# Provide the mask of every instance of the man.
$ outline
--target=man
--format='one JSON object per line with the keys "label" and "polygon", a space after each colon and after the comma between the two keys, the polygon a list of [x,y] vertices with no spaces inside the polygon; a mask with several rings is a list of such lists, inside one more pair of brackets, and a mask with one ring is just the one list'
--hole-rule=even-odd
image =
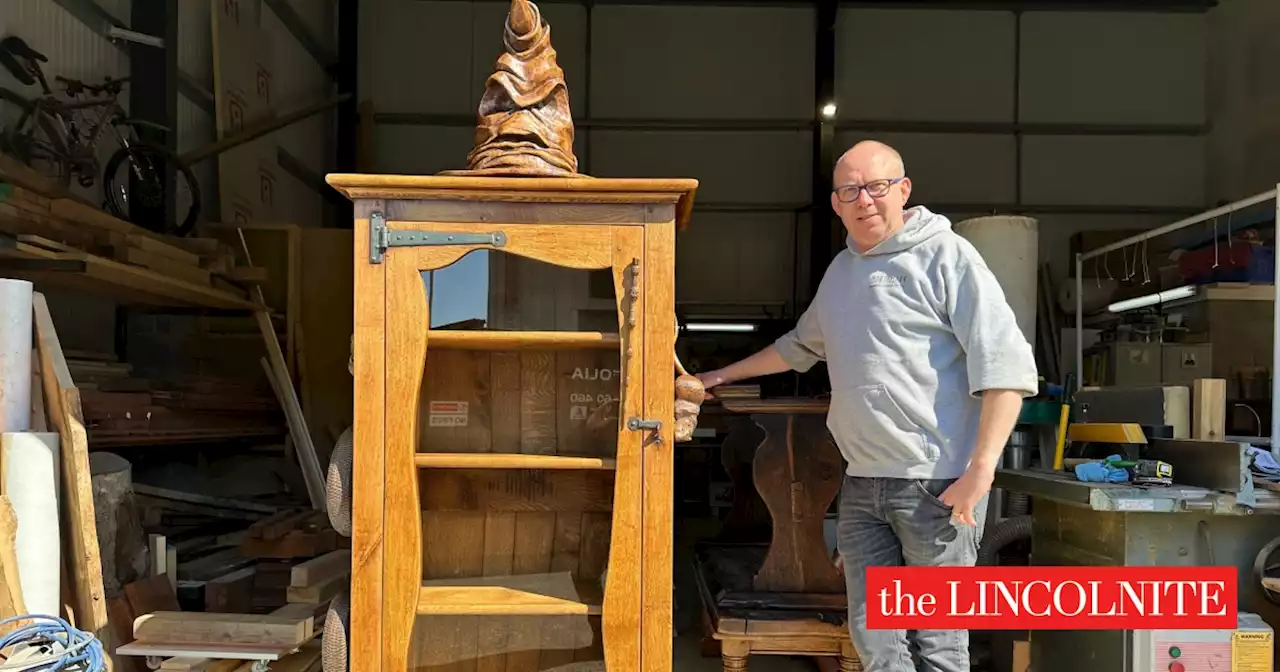
{"label": "man", "polygon": [[913,669],[909,638],[925,670],[948,672],[969,669],[968,631],[916,631],[866,630],[865,568],[873,565],[974,565],[994,472],[1020,411],[1022,399],[1037,393],[1038,381],[1033,354],[996,279],[972,245],[952,231],[949,220],[919,205],[905,210],[912,186],[899,153],[885,144],[869,141],[852,146],[836,163],[831,204],[847,230],[848,247],[831,262],[811,304],[793,330],[762,351],[722,369],[698,375],[712,396],[716,385],[792,370],[806,371],[819,361],[827,361],[832,391],[827,424],[848,465],[839,505],[837,545],[847,582],[851,634],[866,672]]}

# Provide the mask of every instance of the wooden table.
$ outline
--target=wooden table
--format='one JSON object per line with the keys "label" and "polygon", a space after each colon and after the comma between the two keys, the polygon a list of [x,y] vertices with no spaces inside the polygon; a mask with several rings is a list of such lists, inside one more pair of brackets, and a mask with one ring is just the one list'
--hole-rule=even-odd
{"label": "wooden table", "polygon": [[707,635],[719,643],[725,670],[743,670],[750,654],[837,656],[842,670],[862,669],[848,637],[846,584],[827,551],[822,527],[826,514],[840,490],[845,465],[825,426],[828,401],[820,399],[722,399],[724,410],[738,415],[724,444],[723,461],[734,483],[734,503],[720,535],[698,547],[695,563]]}

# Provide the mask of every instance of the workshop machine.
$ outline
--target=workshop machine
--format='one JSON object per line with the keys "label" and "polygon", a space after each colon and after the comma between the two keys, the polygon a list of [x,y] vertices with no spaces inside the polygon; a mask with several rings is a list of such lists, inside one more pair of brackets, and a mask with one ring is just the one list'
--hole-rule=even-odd
{"label": "workshop machine", "polygon": [[1233,629],[1207,630],[1132,630],[1132,664],[1130,669],[1136,672],[1257,672],[1273,670],[1274,648],[1274,631],[1257,614],[1238,611],[1237,627]]}

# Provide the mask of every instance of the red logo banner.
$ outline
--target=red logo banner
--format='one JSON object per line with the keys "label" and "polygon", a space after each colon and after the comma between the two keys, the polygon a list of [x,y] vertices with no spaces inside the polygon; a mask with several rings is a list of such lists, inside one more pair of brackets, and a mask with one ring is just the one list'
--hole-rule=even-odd
{"label": "red logo banner", "polygon": [[866,570],[867,628],[872,629],[1075,630],[1194,629],[1233,629],[1237,627],[1238,571],[1235,567],[1217,566],[1173,567],[1083,567],[1069,566],[985,567],[871,567]]}

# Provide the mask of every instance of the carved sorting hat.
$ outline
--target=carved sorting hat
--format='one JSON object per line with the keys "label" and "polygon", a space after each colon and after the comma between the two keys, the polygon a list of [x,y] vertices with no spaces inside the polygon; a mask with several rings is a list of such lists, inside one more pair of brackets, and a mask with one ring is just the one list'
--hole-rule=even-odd
{"label": "carved sorting hat", "polygon": [[468,169],[444,171],[446,175],[555,177],[584,177],[577,172],[577,159],[573,151],[574,129],[563,70],[557,64],[556,53],[550,42],[550,27],[542,18],[538,7],[528,0],[512,0],[504,30],[504,51],[497,60],[495,70],[486,81],[479,107],[474,149],[468,154]]}

